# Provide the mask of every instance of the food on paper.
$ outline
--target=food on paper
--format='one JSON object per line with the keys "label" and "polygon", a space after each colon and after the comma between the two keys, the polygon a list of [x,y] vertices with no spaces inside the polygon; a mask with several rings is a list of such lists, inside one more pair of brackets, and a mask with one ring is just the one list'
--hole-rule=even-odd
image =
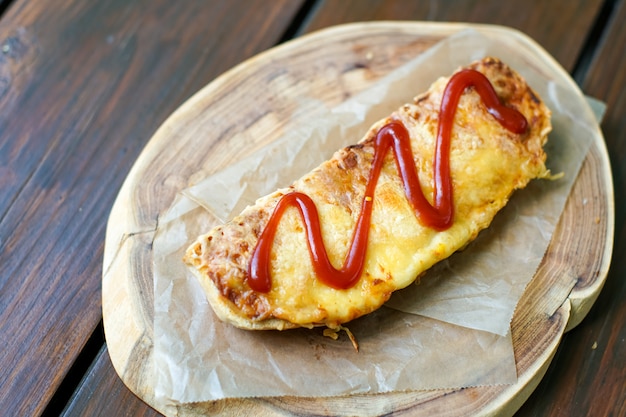
{"label": "food on paper", "polygon": [[505,206],[512,192],[526,186],[531,179],[548,177],[543,146],[551,129],[549,110],[519,75],[496,58],[486,58],[435,82],[428,91],[372,126],[361,141],[338,151],[332,158],[288,187],[261,198],[231,221],[202,235],[188,249],[184,259],[199,280],[215,312],[221,319],[241,328],[262,330],[322,326],[337,330],[345,323],[376,310],[397,290],[408,286],[432,266],[465,246],[490,224],[496,213]]}

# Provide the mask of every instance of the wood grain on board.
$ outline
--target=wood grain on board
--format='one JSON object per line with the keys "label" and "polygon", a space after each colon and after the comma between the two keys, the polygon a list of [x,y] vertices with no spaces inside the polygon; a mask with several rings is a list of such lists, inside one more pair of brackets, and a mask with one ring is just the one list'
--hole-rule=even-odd
{"label": "wood grain on board", "polygon": [[[202,90],[173,114],[151,139],[131,171],[111,212],[104,258],[103,307],[108,349],[114,365],[124,382],[141,398],[166,414],[193,415],[219,410],[227,416],[246,410],[261,415],[288,415],[327,409],[338,415],[349,415],[359,411],[371,413],[402,409],[416,415],[431,415],[436,411],[446,410],[445,415],[488,414],[495,412],[511,415],[531,393],[545,372],[566,328],[582,319],[595,299],[607,273],[611,250],[613,225],[612,186],[606,151],[601,138],[594,143],[573,191],[575,198],[569,200],[553,241],[542,265],[519,304],[512,326],[512,331],[518,369],[518,383],[508,386],[358,396],[358,403],[351,397],[320,399],[289,398],[228,400],[170,407],[159,403],[154,394],[151,354],[151,243],[158,214],[168,207],[176,193],[186,186],[193,175],[213,173],[275,139],[296,104],[287,99],[304,91],[331,107],[445,37],[464,27],[452,24],[430,25],[415,23],[380,23],[376,24],[358,24],[326,31],[289,44],[244,63]],[[384,52],[364,66],[366,52],[361,45],[385,45]],[[259,106],[244,106],[230,121],[228,111],[248,96],[254,96]],[[553,290],[568,285],[573,272],[586,282],[568,297],[569,287],[563,292]],[[272,92],[279,87],[284,100],[273,100]],[[244,143],[232,139],[237,134],[254,139]],[[226,118],[218,126],[211,121],[216,114]],[[506,36],[506,32],[491,33],[489,28],[479,28],[492,36]],[[579,235],[589,239],[581,243]],[[366,407],[367,411],[353,408]]]}

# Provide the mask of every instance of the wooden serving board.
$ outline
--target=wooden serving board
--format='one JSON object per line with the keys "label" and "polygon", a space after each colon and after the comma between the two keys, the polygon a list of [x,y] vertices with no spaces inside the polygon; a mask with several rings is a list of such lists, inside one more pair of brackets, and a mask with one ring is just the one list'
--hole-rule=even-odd
{"label": "wooden serving board", "polygon": [[[154,394],[153,343],[153,287],[151,247],[160,214],[169,207],[177,193],[193,181],[226,167],[280,136],[296,109],[302,110],[300,97],[309,96],[332,108],[451,34],[472,27],[487,36],[506,38],[554,65],[564,84],[576,88],[569,76],[539,46],[518,32],[503,27],[413,22],[376,22],[338,26],[297,39],[256,56],[222,75],[179,108],[158,130],[139,157],[123,186],[110,214],[105,245],[103,276],[103,314],[107,344],[113,365],[128,388],[154,408],[167,415],[200,415],[204,414],[276,416],[308,414],[315,415],[377,415],[401,410],[417,416],[512,415],[528,397],[543,376],[564,333],[584,318],[601,289],[608,271],[612,249],[614,222],[613,188],[608,155],[602,138],[595,139],[574,186],[543,262],[521,299],[511,325],[518,375],[515,385],[327,398],[272,398],[240,399],[191,404],[161,404]],[[316,109],[313,100],[304,109],[314,116]],[[231,139],[243,135],[245,141]]]}

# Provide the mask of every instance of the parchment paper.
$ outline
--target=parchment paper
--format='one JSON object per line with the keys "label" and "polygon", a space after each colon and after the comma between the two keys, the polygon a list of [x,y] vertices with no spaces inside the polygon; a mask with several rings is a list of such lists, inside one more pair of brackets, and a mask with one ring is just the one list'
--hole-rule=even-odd
{"label": "parchment paper", "polygon": [[[515,383],[516,371],[509,326],[516,305],[543,256],[570,189],[594,135],[598,134],[594,116],[580,93],[551,79],[549,67],[529,51],[512,50],[510,45],[492,40],[474,31],[464,31],[445,40],[397,70],[360,95],[327,112],[327,116],[286,136],[262,151],[184,191],[160,221],[153,247],[155,279],[154,358],[157,372],[156,397],[175,402],[196,402],[232,397],[293,395],[323,396]],[[208,211],[225,220],[259,197],[291,182],[329,157],[335,150],[359,140],[371,124],[424,90],[439,76],[448,75],[460,66],[489,55],[499,57],[525,77],[553,111],[553,129],[547,150],[551,172],[565,174],[557,181],[534,181],[530,187],[515,194],[508,206],[469,248],[435,267],[418,284],[395,294],[387,307],[349,324],[362,349],[357,354],[345,337],[335,341],[321,335],[321,330],[300,330],[280,332],[248,332],[224,324],[215,317],[195,279],[180,261],[185,248],[208,227]]]}

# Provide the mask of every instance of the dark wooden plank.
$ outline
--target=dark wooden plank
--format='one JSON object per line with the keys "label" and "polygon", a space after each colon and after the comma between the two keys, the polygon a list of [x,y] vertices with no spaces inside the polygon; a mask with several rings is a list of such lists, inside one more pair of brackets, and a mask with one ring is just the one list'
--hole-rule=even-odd
{"label": "dark wooden plank", "polygon": [[572,416],[626,416],[626,303],[626,260],[623,255],[626,251],[626,117],[626,56],[624,52],[626,45],[626,0],[617,2],[608,26],[582,84],[584,92],[607,102],[608,110],[602,126],[611,161],[614,180],[616,218],[614,248],[611,268],[602,292],[585,320],[566,335],[546,376],[537,389],[520,411],[519,416],[555,415]]}
{"label": "dark wooden plank", "polygon": [[246,0],[213,2],[152,0],[92,2],[69,0],[42,2],[19,0],[10,7],[0,22],[0,338],[4,347],[0,351],[0,407],[3,415],[36,415],[42,412],[101,317],[100,286],[105,225],[111,205],[125,177],[141,149],[161,123],[183,101],[223,71],[278,42],[302,3],[295,1],[267,2]]}
{"label": "dark wooden plank", "polygon": [[107,349],[103,347],[93,365],[86,374],[79,388],[71,399],[63,413],[63,417],[74,417],[83,416],[95,417],[124,416],[147,417],[160,416],[161,414],[148,406],[128,390],[113,369]]}
{"label": "dark wooden plank", "polygon": [[568,70],[572,70],[589,31],[602,5],[602,0],[557,0],[548,2],[540,0],[516,1],[485,0],[436,1],[373,0],[324,0],[321,6],[316,9],[315,15],[311,17],[303,31],[308,32],[328,26],[347,22],[381,20],[419,20],[482,23],[508,26],[522,31],[539,43]]}

